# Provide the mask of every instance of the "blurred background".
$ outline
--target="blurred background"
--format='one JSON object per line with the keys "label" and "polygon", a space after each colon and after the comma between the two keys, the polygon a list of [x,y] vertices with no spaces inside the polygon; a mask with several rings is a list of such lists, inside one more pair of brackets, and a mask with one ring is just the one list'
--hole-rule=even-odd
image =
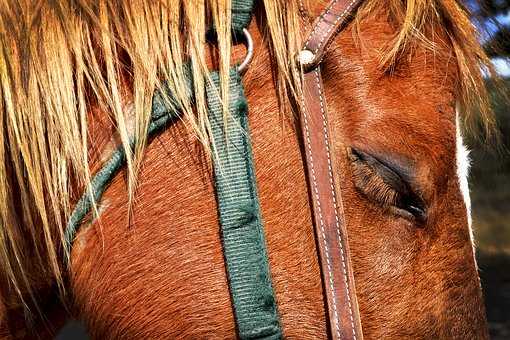
{"label": "blurred background", "polygon": [[[492,340],[510,340],[510,103],[508,99],[510,95],[510,0],[483,0],[479,1],[467,0],[466,4],[474,14],[473,20],[482,33],[480,38],[490,55],[499,74],[503,79],[502,84],[496,85],[493,79],[487,79],[490,88],[501,141],[486,140],[479,136],[466,136],[466,142],[471,150],[472,166],[470,180],[474,232],[477,243],[477,256]],[[73,339],[73,340],[88,339],[85,329],[79,322],[73,321],[67,324],[56,338],[60,340]],[[495,90],[499,86],[500,90]]]}
{"label": "blurred background", "polygon": [[[477,257],[490,327],[491,336],[492,340],[510,340],[510,156],[510,115],[509,104],[504,102],[501,95],[494,95],[494,99],[501,137],[500,145],[487,144],[469,137],[467,142],[471,149],[472,167],[470,181],[474,233],[477,241]],[[506,92],[510,92],[510,78],[506,78],[505,83]]]}
{"label": "blurred background", "polygon": [[468,0],[468,5],[474,14],[474,22],[479,26],[482,33],[481,38],[504,83],[497,85],[493,79],[486,79],[491,90],[493,106],[496,116],[500,138],[499,143],[485,141],[481,138],[470,136],[466,142],[471,150],[472,165],[470,181],[473,221],[473,225],[477,242],[477,255],[482,287],[484,292],[490,333],[493,340],[510,340],[510,101],[510,0],[484,0],[474,1]]}

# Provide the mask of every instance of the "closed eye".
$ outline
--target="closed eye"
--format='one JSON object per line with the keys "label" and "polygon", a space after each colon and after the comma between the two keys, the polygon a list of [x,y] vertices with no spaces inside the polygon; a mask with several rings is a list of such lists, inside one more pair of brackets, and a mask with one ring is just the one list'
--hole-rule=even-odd
{"label": "closed eye", "polygon": [[352,148],[348,148],[348,155],[352,165],[354,185],[358,191],[370,200],[382,207],[390,213],[400,216],[415,223],[419,226],[425,225],[427,218],[427,206],[417,190],[414,190],[410,182],[409,168],[390,163],[358,149]]}

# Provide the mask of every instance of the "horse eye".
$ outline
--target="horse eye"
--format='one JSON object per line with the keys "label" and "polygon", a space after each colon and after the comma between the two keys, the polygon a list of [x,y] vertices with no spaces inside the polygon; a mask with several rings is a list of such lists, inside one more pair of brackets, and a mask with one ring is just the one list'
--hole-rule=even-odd
{"label": "horse eye", "polygon": [[355,148],[348,148],[347,153],[352,165],[354,185],[358,191],[368,199],[384,208],[389,212],[415,222],[419,226],[425,225],[427,218],[427,211],[426,204],[417,191],[413,189],[409,179],[412,171],[409,167],[384,161],[377,157]]}

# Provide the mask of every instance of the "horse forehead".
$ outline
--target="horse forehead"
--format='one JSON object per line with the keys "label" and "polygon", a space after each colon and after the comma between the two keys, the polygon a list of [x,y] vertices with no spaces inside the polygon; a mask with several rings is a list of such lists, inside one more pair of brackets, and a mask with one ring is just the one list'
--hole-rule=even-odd
{"label": "horse forehead", "polygon": [[377,61],[367,61],[363,54],[355,55],[343,49],[345,53],[334,56],[337,61],[335,66],[327,67],[324,77],[326,97],[330,107],[332,124],[335,129],[335,135],[342,136],[343,143],[360,145],[386,153],[399,155],[414,160],[428,163],[439,172],[444,173],[454,162],[456,139],[454,97],[454,80],[447,70],[430,68],[423,66],[423,72],[412,71],[403,75],[385,75],[373,65]]}
{"label": "horse forehead", "polygon": [[403,157],[415,162],[428,164],[432,172],[445,173],[455,161],[456,139],[455,112],[453,106],[449,104],[451,97],[448,93],[441,97],[429,97],[425,94],[404,97],[398,95],[398,91],[374,91],[371,95],[357,94],[358,89],[354,88],[349,97],[330,95],[328,99],[334,109],[331,116],[332,126],[339,142],[353,146],[359,146],[365,149],[372,150],[397,157]]}

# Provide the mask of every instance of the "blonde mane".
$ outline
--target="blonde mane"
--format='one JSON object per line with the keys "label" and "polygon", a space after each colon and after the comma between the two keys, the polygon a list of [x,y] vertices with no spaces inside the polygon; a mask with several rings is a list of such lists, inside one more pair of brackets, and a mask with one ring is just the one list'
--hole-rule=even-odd
{"label": "blonde mane", "polygon": [[[128,184],[130,196],[134,191],[136,175],[145,146],[153,93],[165,82],[183,108],[183,121],[205,148],[210,146],[210,128],[207,116],[204,84],[208,81],[205,51],[207,27],[214,23],[218,34],[219,60],[223,99],[226,99],[228,71],[230,67],[231,31],[230,22],[231,4],[229,0],[145,0],[123,1],[118,0],[24,1],[3,0],[0,6],[0,194],[0,254],[1,272],[20,296],[30,293],[35,280],[32,269],[46,273],[48,282],[55,280],[63,286],[61,262],[63,247],[63,229],[71,211],[76,188],[85,188],[91,177],[88,154],[92,144],[88,137],[91,107],[108,112],[127,155]],[[397,35],[381,56],[381,70],[389,70],[404,55],[408,55],[418,45],[435,50],[432,27],[445,27],[458,65],[458,95],[468,112],[481,112],[482,122],[491,123],[481,68],[490,68],[489,60],[479,44],[467,12],[457,0],[386,0],[386,5],[377,0],[368,0],[357,15],[358,24],[377,8],[388,8],[388,16],[397,28]],[[294,57],[300,48],[302,24],[298,0],[264,0],[262,6],[268,33],[268,44],[275,63],[280,98],[285,102],[294,94],[299,75],[295,71]],[[134,135],[138,141],[133,151],[129,147],[130,137],[121,87],[126,82],[121,74],[128,74],[135,122]],[[189,63],[194,80],[195,101],[193,108],[186,94],[186,81],[182,71],[184,63]]]}

